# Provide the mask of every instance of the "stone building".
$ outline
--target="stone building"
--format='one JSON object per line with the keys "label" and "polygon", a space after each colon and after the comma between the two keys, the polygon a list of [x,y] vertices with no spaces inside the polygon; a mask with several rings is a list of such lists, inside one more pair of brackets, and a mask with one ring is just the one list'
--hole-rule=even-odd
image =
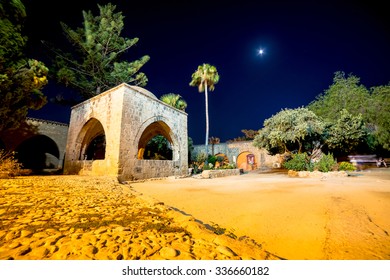
{"label": "stone building", "polygon": [[[73,107],[71,112],[64,168],[64,174],[114,175],[126,180],[153,178],[188,174],[188,142],[187,117],[186,113],[162,102],[155,95],[143,88],[122,84]],[[172,160],[147,160],[143,158],[146,145],[155,135],[161,135],[169,142],[172,150]]]}

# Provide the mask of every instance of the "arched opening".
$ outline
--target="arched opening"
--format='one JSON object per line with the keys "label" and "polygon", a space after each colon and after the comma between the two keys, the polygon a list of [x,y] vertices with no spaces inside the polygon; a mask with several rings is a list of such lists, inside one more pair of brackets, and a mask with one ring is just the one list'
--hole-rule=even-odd
{"label": "arched opening", "polygon": [[95,160],[104,159],[105,157],[105,150],[106,144],[105,139],[105,135],[103,134],[104,135],[99,135],[92,139],[92,140],[87,147],[85,157],[86,155],[86,160]]}
{"label": "arched opening", "polygon": [[257,162],[256,158],[254,154],[248,151],[247,151],[240,153],[237,158],[237,167],[246,171],[257,169]]}
{"label": "arched opening", "polygon": [[145,147],[144,156],[143,154],[143,159],[162,160],[172,160],[172,149],[171,144],[164,136],[160,135],[156,135],[151,139],[150,140]]}
{"label": "arched opening", "polygon": [[98,120],[93,118],[86,123],[83,128],[80,134],[82,141],[80,155],[80,160],[100,160],[105,159],[106,145],[106,140],[105,133],[104,129],[102,125]]}
{"label": "arched opening", "polygon": [[137,158],[140,159],[165,160],[173,160],[173,150],[172,146],[173,142],[170,133],[171,131],[168,125],[161,121],[153,122],[153,123],[146,127],[140,138],[138,145],[138,154]]}
{"label": "arched opening", "polygon": [[15,150],[16,153],[15,158],[21,163],[23,168],[30,169],[36,172],[42,171],[44,169],[54,169],[58,168],[59,164],[59,149],[56,143],[50,138],[44,135],[37,135],[28,139],[20,144]]}

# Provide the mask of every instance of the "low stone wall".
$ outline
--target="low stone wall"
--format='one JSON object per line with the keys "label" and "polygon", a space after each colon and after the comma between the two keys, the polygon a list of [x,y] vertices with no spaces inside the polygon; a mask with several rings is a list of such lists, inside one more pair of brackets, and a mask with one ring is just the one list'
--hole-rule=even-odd
{"label": "low stone wall", "polygon": [[222,169],[218,170],[204,170],[202,173],[202,178],[209,179],[221,177],[230,176],[240,175],[240,170],[238,169]]}
{"label": "low stone wall", "polygon": [[291,177],[310,178],[319,178],[338,177],[347,177],[348,175],[348,173],[344,171],[323,172],[317,171],[309,172],[311,171],[299,171],[289,170],[288,172],[288,176]]}

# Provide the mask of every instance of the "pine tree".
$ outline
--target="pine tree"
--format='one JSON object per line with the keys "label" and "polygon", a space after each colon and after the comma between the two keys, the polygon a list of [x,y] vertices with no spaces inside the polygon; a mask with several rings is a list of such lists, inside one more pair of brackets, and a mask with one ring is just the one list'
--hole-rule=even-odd
{"label": "pine tree", "polygon": [[62,28],[73,48],[71,53],[67,53],[61,50],[52,49],[55,53],[55,58],[54,63],[58,82],[62,83],[78,91],[83,99],[88,99],[122,83],[126,83],[139,86],[145,86],[148,80],[145,74],[139,71],[144,64],[149,61],[150,57],[146,55],[137,60],[130,62],[119,59],[140,40],[138,38],[128,39],[120,36],[124,26],[124,17],[121,12],[115,13],[116,5],[108,4],[104,6],[98,5],[100,11],[100,15],[94,16],[91,11],[83,11],[83,16],[84,20],[83,27],[73,30],[67,25],[61,22]]}

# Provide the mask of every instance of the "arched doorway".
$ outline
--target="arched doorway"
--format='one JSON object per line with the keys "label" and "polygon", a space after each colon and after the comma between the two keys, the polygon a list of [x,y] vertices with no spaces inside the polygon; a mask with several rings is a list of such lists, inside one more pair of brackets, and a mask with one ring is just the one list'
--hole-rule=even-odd
{"label": "arched doorway", "polygon": [[36,172],[42,171],[44,169],[54,169],[58,168],[59,164],[59,159],[60,155],[58,146],[52,139],[44,135],[36,135],[26,140],[19,145],[15,150],[16,153],[15,158],[21,163],[23,168],[30,169]]}
{"label": "arched doorway", "polygon": [[105,159],[106,145],[106,141],[105,132],[103,127],[101,123],[97,119],[93,118],[86,123],[80,133],[80,137],[82,141],[79,160],[100,160]]}
{"label": "arched doorway", "polygon": [[156,121],[147,126],[143,132],[138,143],[138,153],[137,158],[140,159],[165,160],[173,160],[173,141],[171,137],[171,130],[167,124],[161,121]]}
{"label": "arched doorway", "polygon": [[257,168],[257,162],[256,158],[254,154],[248,151],[247,151],[240,153],[237,158],[237,167],[246,171],[248,171],[253,170]]}

